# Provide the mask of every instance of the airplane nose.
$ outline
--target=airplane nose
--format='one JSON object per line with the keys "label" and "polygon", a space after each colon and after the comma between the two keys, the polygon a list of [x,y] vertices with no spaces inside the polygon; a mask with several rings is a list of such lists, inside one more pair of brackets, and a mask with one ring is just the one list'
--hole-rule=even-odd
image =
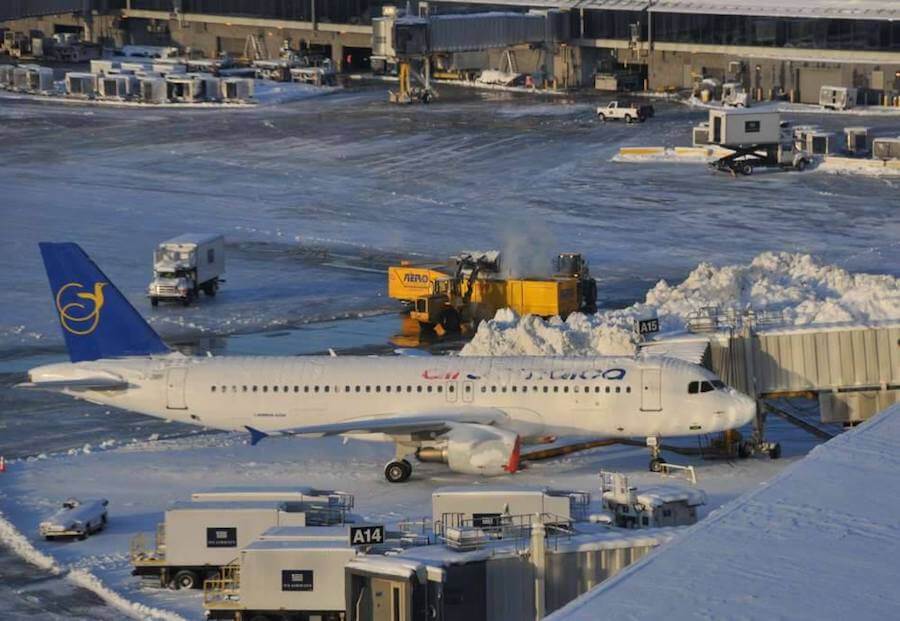
{"label": "airplane nose", "polygon": [[755,400],[744,394],[738,394],[733,409],[733,428],[738,428],[751,422],[755,419],[757,411],[757,405]]}

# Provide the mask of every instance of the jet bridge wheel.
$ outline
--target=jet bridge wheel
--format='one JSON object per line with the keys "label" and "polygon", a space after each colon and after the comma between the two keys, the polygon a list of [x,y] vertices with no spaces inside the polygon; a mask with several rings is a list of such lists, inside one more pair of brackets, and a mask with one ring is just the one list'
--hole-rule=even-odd
{"label": "jet bridge wheel", "polygon": [[649,466],[649,471],[656,473],[660,473],[663,469],[663,464],[667,463],[666,460],[660,457],[650,459]]}
{"label": "jet bridge wheel", "polygon": [[403,460],[397,460],[389,462],[385,467],[384,471],[385,477],[390,483],[401,483],[407,481],[410,477],[412,473],[412,465],[405,459]]}

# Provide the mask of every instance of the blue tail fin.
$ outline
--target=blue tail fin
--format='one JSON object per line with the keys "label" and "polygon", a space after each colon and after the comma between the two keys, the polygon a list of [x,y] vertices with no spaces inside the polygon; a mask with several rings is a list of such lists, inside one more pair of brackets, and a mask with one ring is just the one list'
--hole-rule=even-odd
{"label": "blue tail fin", "polygon": [[73,243],[43,243],[39,244],[59,319],[71,361],[76,362],[109,358],[167,353],[169,349],[135,309],[80,247]]}

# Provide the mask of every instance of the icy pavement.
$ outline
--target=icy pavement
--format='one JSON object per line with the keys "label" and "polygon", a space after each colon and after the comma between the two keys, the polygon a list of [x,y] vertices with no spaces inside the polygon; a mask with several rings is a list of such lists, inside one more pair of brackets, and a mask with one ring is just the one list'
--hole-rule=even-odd
{"label": "icy pavement", "polygon": [[900,440],[900,406],[894,406],[861,426],[826,443],[758,489],[731,502],[694,527],[689,532],[553,615],[551,619],[576,621],[608,618],[803,619],[895,619],[900,600],[896,586],[897,560],[900,555],[900,463],[896,448]]}
{"label": "icy pavement", "polygon": [[[60,340],[35,242],[70,239],[81,243],[156,327],[170,338],[253,332],[395,308],[384,296],[384,275],[364,268],[396,255],[441,258],[459,251],[460,240],[475,248],[508,247],[521,238],[532,252],[548,259],[558,250],[584,251],[600,281],[601,302],[628,304],[660,278],[680,280],[704,260],[714,265],[745,263],[764,251],[803,252],[848,270],[900,274],[900,222],[896,216],[900,180],[819,174],[775,174],[743,179],[659,163],[638,166],[609,161],[621,146],[649,144],[689,145],[691,128],[706,113],[660,102],[657,116],[644,124],[597,123],[592,109],[597,98],[536,99],[503,93],[466,93],[446,88],[437,104],[421,107],[392,107],[382,87],[344,91],[324,98],[248,110],[193,111],[93,109],[18,101],[0,105],[0,178],[5,237],[0,249],[0,348],[59,350]],[[220,297],[188,309],[149,306],[144,291],[150,277],[152,247],[161,240],[191,230],[220,231],[229,239],[226,280]],[[876,136],[900,134],[900,118],[865,118]],[[804,115],[803,120],[839,131],[841,117]],[[328,261],[329,253],[350,257],[349,263]]]}

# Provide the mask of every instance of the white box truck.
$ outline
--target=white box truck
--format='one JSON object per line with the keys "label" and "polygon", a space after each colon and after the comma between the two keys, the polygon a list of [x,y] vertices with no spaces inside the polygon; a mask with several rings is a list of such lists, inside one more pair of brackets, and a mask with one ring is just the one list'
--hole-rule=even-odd
{"label": "white box truck", "polygon": [[841,110],[846,110],[854,107],[857,99],[857,89],[848,87],[844,87],[828,86],[821,86],[820,93],[820,104],[824,109]]}
{"label": "white box truck", "polygon": [[148,293],[152,305],[156,306],[160,300],[171,300],[180,302],[186,306],[199,296],[200,290],[212,297],[216,294],[225,270],[224,236],[216,234],[185,234],[159,244],[154,253],[154,277],[148,288]]}
{"label": "white box truck", "polygon": [[159,586],[177,589],[200,588],[203,579],[217,577],[221,568],[236,560],[241,550],[270,528],[281,526],[307,526],[308,504],[295,502],[175,502],[165,513],[164,523],[158,526],[155,548],[148,550],[141,535],[133,539],[131,547],[132,575],[144,577],[158,582]]}

